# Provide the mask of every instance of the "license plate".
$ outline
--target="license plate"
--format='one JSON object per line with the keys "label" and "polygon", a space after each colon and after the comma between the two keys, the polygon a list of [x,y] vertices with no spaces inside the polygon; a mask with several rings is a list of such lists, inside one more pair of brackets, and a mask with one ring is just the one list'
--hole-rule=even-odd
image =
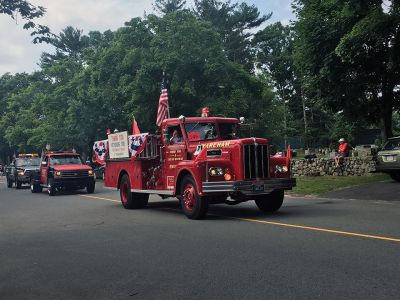
{"label": "license plate", "polygon": [[391,161],[395,161],[395,158],[397,157],[393,156],[385,156],[385,161],[389,161],[387,162]]}
{"label": "license plate", "polygon": [[264,185],[262,184],[254,184],[253,187],[253,191],[256,192],[264,191]]}

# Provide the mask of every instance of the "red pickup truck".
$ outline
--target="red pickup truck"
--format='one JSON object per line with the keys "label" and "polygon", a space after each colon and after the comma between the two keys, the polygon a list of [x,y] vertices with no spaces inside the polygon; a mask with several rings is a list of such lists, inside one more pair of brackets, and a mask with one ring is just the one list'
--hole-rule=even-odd
{"label": "red pickup truck", "polygon": [[81,189],[86,188],[88,193],[93,193],[95,189],[95,178],[93,170],[90,166],[85,165],[82,161],[80,155],[74,152],[47,152],[42,156],[39,171],[34,174],[31,179],[30,185],[32,194],[42,192],[43,187],[47,188],[48,194],[51,196],[55,195],[57,191],[66,190]]}

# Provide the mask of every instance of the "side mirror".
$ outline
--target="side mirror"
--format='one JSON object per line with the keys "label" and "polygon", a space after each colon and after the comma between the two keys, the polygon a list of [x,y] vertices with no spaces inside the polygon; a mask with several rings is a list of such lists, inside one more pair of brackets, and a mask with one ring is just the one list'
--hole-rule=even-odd
{"label": "side mirror", "polygon": [[46,161],[42,161],[41,164],[41,166],[46,167],[47,166],[47,162]]}
{"label": "side mirror", "polygon": [[91,163],[88,159],[85,163],[86,165],[91,166]]}
{"label": "side mirror", "polygon": [[170,139],[169,132],[167,128],[166,127],[163,131],[163,136],[164,144],[169,144]]}

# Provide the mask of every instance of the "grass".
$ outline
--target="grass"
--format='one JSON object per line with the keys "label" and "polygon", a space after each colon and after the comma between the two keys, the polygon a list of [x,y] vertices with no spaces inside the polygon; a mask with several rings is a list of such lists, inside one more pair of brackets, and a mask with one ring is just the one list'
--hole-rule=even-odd
{"label": "grass", "polygon": [[297,186],[293,190],[289,191],[290,194],[303,195],[320,195],[332,191],[337,190],[348,187],[356,186],[369,183],[390,180],[390,177],[386,174],[374,174],[369,176],[330,176],[308,177],[296,177],[297,182]]}

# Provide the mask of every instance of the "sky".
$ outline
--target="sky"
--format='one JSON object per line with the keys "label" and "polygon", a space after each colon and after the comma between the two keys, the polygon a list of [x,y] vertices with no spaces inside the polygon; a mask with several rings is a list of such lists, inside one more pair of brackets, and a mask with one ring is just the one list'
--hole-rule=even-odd
{"label": "sky", "polygon": [[[109,29],[115,30],[123,26],[124,22],[128,21],[134,17],[143,17],[145,12],[149,14],[153,12],[152,4],[154,0],[35,0],[30,0],[31,3],[37,6],[42,6],[46,8],[46,13],[44,17],[36,20],[37,23],[48,26],[52,32],[58,33],[67,26],[72,26],[81,30],[86,34],[90,31],[98,30],[102,32]],[[24,72],[30,73],[39,69],[38,64],[42,52],[53,52],[52,46],[44,44],[32,44],[32,38],[28,30],[22,30],[23,22],[13,20],[9,15],[0,14],[0,76],[8,72],[12,74]],[[269,23],[280,21],[285,24],[294,18],[291,7],[291,0],[241,0],[248,3],[256,5],[262,14],[274,13],[272,17],[268,22]]]}

